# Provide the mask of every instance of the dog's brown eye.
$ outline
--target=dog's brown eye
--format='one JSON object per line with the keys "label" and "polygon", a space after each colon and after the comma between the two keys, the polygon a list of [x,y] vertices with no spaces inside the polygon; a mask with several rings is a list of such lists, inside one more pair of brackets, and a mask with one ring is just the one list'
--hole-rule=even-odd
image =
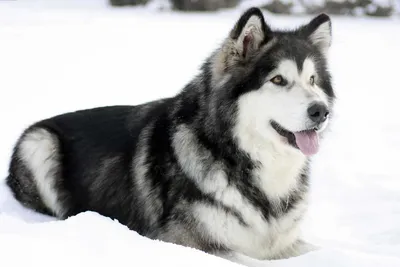
{"label": "dog's brown eye", "polygon": [[275,84],[278,85],[282,86],[285,85],[285,81],[281,75],[276,75],[278,76],[273,77],[270,81]]}
{"label": "dog's brown eye", "polygon": [[313,85],[315,84],[315,78],[316,77],[312,76],[310,78],[310,84]]}

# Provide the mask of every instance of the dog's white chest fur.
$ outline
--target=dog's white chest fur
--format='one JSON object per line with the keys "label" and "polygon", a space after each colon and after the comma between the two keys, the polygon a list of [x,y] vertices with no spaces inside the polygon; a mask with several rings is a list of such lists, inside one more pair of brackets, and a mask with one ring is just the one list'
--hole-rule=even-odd
{"label": "dog's white chest fur", "polygon": [[303,167],[304,167],[306,158],[299,151],[295,151],[291,148],[281,146],[270,142],[263,144],[259,144],[248,151],[252,159],[260,163],[259,167],[254,174],[259,180],[260,186],[267,196],[272,199],[278,199],[287,196],[290,191],[295,189],[298,185],[298,179]]}
{"label": "dog's white chest fur", "polygon": [[[299,235],[299,219],[306,209],[306,200],[298,202],[294,208],[276,218],[272,217],[265,220],[260,210],[255,207],[233,185],[228,185],[225,173],[219,170],[215,170],[213,179],[207,180],[203,187],[206,192],[214,194],[215,198],[226,206],[238,211],[246,224],[241,223],[238,219],[225,211],[205,204],[196,204],[194,212],[202,223],[207,227],[212,239],[217,240],[235,250],[254,258],[265,259],[276,257],[297,240]],[[297,190],[299,186],[299,177],[306,158],[294,150],[282,151],[276,151],[272,144],[265,144],[271,147],[258,147],[252,151],[248,151],[251,157],[260,163],[259,168],[254,171],[253,178],[258,182],[266,196],[278,210],[286,207],[277,205],[293,190]]]}

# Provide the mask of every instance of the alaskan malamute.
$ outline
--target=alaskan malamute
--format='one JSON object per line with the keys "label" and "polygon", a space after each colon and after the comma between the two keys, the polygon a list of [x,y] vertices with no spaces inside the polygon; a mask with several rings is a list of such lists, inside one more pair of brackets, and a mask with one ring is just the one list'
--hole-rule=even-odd
{"label": "alaskan malamute", "polygon": [[143,236],[191,247],[248,265],[257,265],[261,260],[285,258],[303,254],[314,247],[302,241],[299,228],[306,209],[309,184],[308,173],[311,156],[318,152],[319,143],[331,117],[335,98],[327,65],[327,56],[331,41],[331,20],[325,13],[317,16],[308,23],[294,30],[274,30],[266,24],[262,12],[257,8],[251,8],[242,15],[220,47],[205,61],[199,74],[176,96],[136,106],[111,106],[78,111],[46,119],[28,127],[17,142],[11,161],[7,183],[18,200],[27,207],[63,219],[85,211],[92,211],[115,219]]}

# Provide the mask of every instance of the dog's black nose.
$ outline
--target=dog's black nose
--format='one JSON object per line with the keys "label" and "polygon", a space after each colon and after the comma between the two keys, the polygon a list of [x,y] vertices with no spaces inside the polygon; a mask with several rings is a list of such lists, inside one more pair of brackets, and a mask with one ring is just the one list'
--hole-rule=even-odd
{"label": "dog's black nose", "polygon": [[309,118],[314,122],[319,124],[325,121],[329,113],[328,109],[325,104],[324,104],[320,102],[316,102],[311,104],[307,111],[308,113]]}

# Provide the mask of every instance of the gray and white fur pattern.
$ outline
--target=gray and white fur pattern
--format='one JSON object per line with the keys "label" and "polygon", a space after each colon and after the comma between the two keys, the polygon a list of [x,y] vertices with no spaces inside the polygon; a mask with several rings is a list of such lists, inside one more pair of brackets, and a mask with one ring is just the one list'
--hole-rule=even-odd
{"label": "gray and white fur pattern", "polygon": [[224,42],[204,63],[199,74],[176,96],[136,106],[110,106],[77,111],[42,120],[28,127],[17,142],[11,161],[7,181],[15,196],[26,207],[64,219],[85,211],[94,211],[117,220],[143,236],[191,247],[250,266],[263,266],[265,260],[279,259],[297,256],[312,250],[313,246],[302,241],[300,231],[301,221],[308,207],[309,167],[312,161],[299,147],[298,133],[307,133],[304,138],[315,143],[322,138],[331,116],[335,97],[327,66],[328,51],[331,43],[331,20],[323,13],[298,29],[287,31],[272,30],[266,23],[262,12],[257,8],[251,8],[242,15]]}

